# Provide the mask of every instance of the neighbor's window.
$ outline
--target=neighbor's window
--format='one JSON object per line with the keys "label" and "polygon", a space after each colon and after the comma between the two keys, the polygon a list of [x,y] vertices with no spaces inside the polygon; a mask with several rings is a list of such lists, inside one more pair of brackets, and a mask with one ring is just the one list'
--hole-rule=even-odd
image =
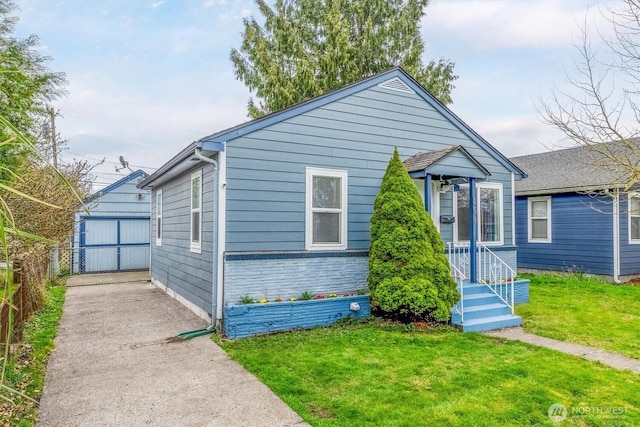
{"label": "neighbor's window", "polygon": [[305,237],[307,249],[346,249],[347,229],[347,171],[335,170],[306,168],[306,228]]}
{"label": "neighbor's window", "polygon": [[[477,195],[478,229],[478,236],[477,240],[482,243],[502,243],[503,237],[502,189],[502,183],[476,183]],[[459,191],[456,192],[456,232],[457,241],[461,242],[470,240],[470,233],[469,184],[464,184],[459,186]]]}
{"label": "neighbor's window", "polygon": [[537,197],[528,199],[528,242],[551,242],[551,197]]}
{"label": "neighbor's window", "polygon": [[202,170],[200,170],[191,174],[191,211],[190,240],[190,248],[192,252],[201,252],[201,238],[202,232],[201,228],[202,220],[201,210],[202,200]]}
{"label": "neighbor's window", "polygon": [[630,242],[636,243],[640,243],[640,194],[629,195],[629,236]]}
{"label": "neighbor's window", "polygon": [[162,243],[162,191],[160,188],[156,193],[156,245],[161,247]]}

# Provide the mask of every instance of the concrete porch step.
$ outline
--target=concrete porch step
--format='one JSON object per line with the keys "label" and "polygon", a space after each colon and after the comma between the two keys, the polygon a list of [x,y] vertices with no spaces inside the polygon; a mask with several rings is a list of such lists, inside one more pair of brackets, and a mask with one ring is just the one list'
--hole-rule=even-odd
{"label": "concrete porch step", "polygon": [[462,326],[463,332],[481,332],[499,329],[510,328],[512,327],[521,326],[522,322],[521,317],[508,314],[498,316],[486,317],[478,319],[468,320],[465,318],[464,324]]}
{"label": "concrete porch step", "polygon": [[509,306],[490,290],[486,285],[468,282],[463,285],[464,289],[463,303],[464,309],[464,322],[461,321],[461,315],[452,311],[452,324],[461,325],[464,332],[480,332],[511,327],[520,326],[522,322],[520,317],[512,315]]}

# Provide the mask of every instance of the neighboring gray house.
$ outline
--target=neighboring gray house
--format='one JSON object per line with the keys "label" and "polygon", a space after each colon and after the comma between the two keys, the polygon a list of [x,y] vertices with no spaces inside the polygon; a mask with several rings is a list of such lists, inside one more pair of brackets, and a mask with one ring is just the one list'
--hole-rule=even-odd
{"label": "neighboring gray house", "polygon": [[[498,278],[496,271],[516,269],[516,250],[513,232],[513,183],[525,174],[398,67],[303,103],[208,136],[189,145],[141,183],[138,188],[152,189],[152,232],[150,273],[153,282],[203,317],[230,331],[232,320],[226,318],[245,295],[257,300],[299,298],[303,292],[328,295],[350,293],[367,288],[369,233],[369,222],[384,172],[396,146],[402,159],[414,158],[407,164],[445,241],[449,244],[453,263],[470,281],[484,284],[470,291],[480,293]],[[520,324],[509,308],[491,311],[511,299],[503,293],[500,301],[489,301],[469,315],[464,327],[482,329]],[[272,315],[247,334],[282,329]],[[484,258],[480,262],[474,249],[483,250]],[[472,296],[464,308],[473,311]],[[502,285],[512,280],[502,276]]]}
{"label": "neighboring gray house", "polygon": [[75,214],[74,223],[72,273],[87,273],[140,270],[149,269],[149,238],[150,192],[136,188],[138,184],[149,175],[142,170],[138,170],[97,192],[84,201],[89,213],[82,209]]}
{"label": "neighboring gray house", "polygon": [[623,161],[636,163],[640,147],[639,141],[633,139],[632,146],[628,147],[621,143],[611,143],[596,150],[583,146],[512,158],[513,162],[528,173],[528,178],[516,183],[516,241],[518,248],[518,267],[523,270],[545,270],[588,273],[608,276],[612,281],[617,282],[640,276],[640,192],[626,190],[627,183],[633,179],[626,168],[609,159],[597,151],[606,150]]}

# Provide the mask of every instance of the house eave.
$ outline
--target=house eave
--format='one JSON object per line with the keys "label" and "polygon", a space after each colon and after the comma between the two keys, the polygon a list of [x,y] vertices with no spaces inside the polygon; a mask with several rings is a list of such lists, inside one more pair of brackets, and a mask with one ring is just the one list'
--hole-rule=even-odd
{"label": "house eave", "polygon": [[104,188],[96,192],[81,202],[84,204],[90,203],[96,199],[103,196],[108,193],[132,180],[141,177],[145,177],[146,180],[149,176],[146,172],[141,169],[139,169],[124,177]]}
{"label": "house eave", "polygon": [[586,186],[578,187],[574,186],[568,187],[548,188],[525,190],[515,190],[515,196],[536,196],[551,195],[573,193],[593,193],[604,192],[613,189],[623,189],[624,187],[620,185],[611,185],[609,186]]}
{"label": "house eave", "polygon": [[205,141],[197,141],[192,143],[166,163],[155,172],[140,183],[137,188],[146,189],[150,189],[170,180],[199,164],[201,160],[194,156],[196,148],[201,149],[204,154],[224,151],[224,143]]}

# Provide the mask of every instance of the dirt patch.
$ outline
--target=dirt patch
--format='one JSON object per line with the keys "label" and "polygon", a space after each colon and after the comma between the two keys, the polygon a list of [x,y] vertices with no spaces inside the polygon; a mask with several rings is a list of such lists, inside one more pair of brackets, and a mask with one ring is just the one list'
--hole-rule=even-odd
{"label": "dirt patch", "polygon": [[329,410],[328,409],[316,406],[314,406],[310,408],[310,412],[315,416],[321,419],[328,419],[335,418],[335,414],[334,414]]}
{"label": "dirt patch", "polygon": [[157,346],[165,346],[169,344],[184,342],[185,340],[179,338],[174,336],[160,340],[152,341],[148,342],[136,343],[129,345],[129,349],[134,349],[146,347]]}

